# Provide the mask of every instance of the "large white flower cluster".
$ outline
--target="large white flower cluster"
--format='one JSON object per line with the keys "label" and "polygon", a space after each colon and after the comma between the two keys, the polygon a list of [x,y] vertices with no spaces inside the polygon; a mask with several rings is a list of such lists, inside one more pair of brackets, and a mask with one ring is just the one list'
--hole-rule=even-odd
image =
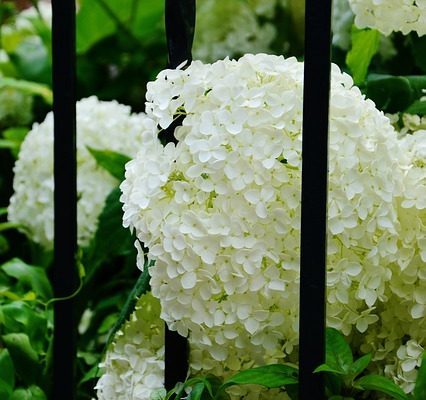
{"label": "large white flower cluster", "polygon": [[[96,231],[98,217],[103,207],[106,197],[119,181],[98,165],[88,149],[89,147],[99,150],[110,150],[130,156],[135,156],[137,147],[141,147],[140,128],[143,119],[142,115],[132,115],[128,106],[121,105],[114,101],[110,102],[99,101],[95,96],[77,102],[77,180],[78,202],[78,243],[82,246],[87,245]],[[49,113],[41,124],[35,124],[23,142],[14,169],[13,195],[8,208],[8,219],[12,222],[22,224],[23,231],[34,241],[49,249],[53,247],[53,197],[54,193],[53,174],[53,113]]]}
{"label": "large white flower cluster", "polygon": [[160,303],[149,293],[141,296],[137,303],[135,310],[129,319],[115,336],[114,340],[107,352],[104,360],[100,365],[103,373],[96,386],[98,400],[149,400],[154,392],[163,388],[164,384],[164,324],[159,320],[160,310]]}
{"label": "large white flower cluster", "polygon": [[348,0],[355,15],[355,24],[359,27],[363,28],[367,27],[377,29],[385,35],[389,35],[393,32],[401,31],[404,34],[414,31],[421,35],[426,34],[426,0]]}
{"label": "large white flower cluster", "polygon": [[[182,335],[190,335],[191,341],[217,361],[246,358],[261,364],[273,358],[282,360],[292,353],[298,341],[298,320],[301,142],[303,64],[294,59],[259,54],[243,56],[239,61],[223,60],[210,65],[195,61],[185,70],[162,71],[155,82],[148,84],[144,145],[136,158],[126,165],[126,180],[121,184],[125,226],[135,229],[137,236],[149,249],[149,257],[157,260],[151,279],[152,292],[161,302],[163,319]],[[377,309],[389,300],[391,284],[406,266],[417,262],[422,246],[399,219],[406,184],[405,179],[409,162],[403,154],[395,132],[387,118],[353,86],[351,78],[333,65],[330,110],[328,287],[328,324],[347,334],[354,331],[364,333],[381,319]],[[183,125],[174,131],[179,143],[163,147],[157,139],[158,127],[165,129],[180,114],[185,114]],[[422,221],[420,209],[409,208]],[[411,246],[418,250],[399,252]],[[407,208],[401,212],[408,217]]]}

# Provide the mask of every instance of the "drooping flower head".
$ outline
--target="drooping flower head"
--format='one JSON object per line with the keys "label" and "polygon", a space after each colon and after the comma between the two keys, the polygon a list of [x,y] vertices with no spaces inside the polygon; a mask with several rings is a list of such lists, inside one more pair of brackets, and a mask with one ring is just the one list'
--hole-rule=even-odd
{"label": "drooping flower head", "polygon": [[[77,181],[78,203],[78,243],[82,246],[87,245],[96,231],[98,218],[108,194],[119,182],[105,170],[98,166],[88,147],[100,150],[111,150],[133,157],[141,143],[139,132],[142,119],[141,115],[132,115],[128,106],[121,105],[114,101],[109,102],[99,101],[95,96],[77,102]],[[34,241],[49,249],[53,247],[53,195],[54,191],[53,176],[53,113],[49,113],[41,124],[35,124],[23,142],[14,169],[14,193],[10,200],[8,215],[10,221],[21,224],[24,232]]]}

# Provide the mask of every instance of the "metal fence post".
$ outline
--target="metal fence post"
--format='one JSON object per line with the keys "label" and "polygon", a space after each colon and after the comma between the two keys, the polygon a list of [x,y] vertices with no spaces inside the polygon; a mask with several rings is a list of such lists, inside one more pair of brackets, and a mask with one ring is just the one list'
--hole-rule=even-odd
{"label": "metal fence post", "polygon": [[320,400],[324,398],[324,386],[320,375],[311,372],[325,360],[325,310],[326,256],[327,176],[328,146],[328,127],[331,56],[331,0],[306,0],[305,19],[304,103],[303,108],[302,187],[301,244],[300,264],[301,272],[300,294],[299,353],[299,400]]}
{"label": "metal fence post", "polygon": [[[76,191],[76,155],[75,66],[76,61],[75,52],[75,0],[52,0],[52,48],[54,109],[54,183],[55,187],[54,198],[54,251],[53,284],[55,297],[66,297],[74,292],[77,284],[76,255],[77,220]],[[75,399],[76,328],[77,322],[74,317],[73,299],[55,301],[54,312],[53,368],[53,399],[70,400]]]}
{"label": "metal fence post", "polygon": [[[166,0],[165,5],[165,15],[169,68],[175,68],[185,61],[192,62],[192,57],[191,51],[194,33],[195,23],[195,0]],[[182,337],[178,333],[171,331],[166,326],[165,341],[165,386],[166,390],[172,389],[176,383],[185,381],[188,370],[188,346],[186,338]],[[162,138],[167,141],[175,141],[173,133],[175,128],[182,123],[182,119],[178,119],[165,130]]]}

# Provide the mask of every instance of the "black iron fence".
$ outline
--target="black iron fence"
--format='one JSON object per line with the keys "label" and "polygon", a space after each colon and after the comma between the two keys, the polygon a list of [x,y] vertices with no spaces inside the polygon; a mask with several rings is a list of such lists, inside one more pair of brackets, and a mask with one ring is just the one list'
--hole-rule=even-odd
{"label": "black iron fence", "polygon": [[[301,250],[299,373],[299,400],[319,400],[324,397],[324,388],[320,375],[311,373],[315,367],[324,362],[325,346],[324,333],[325,323],[326,226],[328,121],[330,74],[330,41],[331,0],[306,0],[304,100],[303,115],[303,142]],[[54,151],[55,183],[55,247],[54,278],[55,297],[66,297],[75,291],[77,281],[76,254],[77,247],[76,242],[76,143],[75,40],[75,0],[52,0],[53,18],[52,32],[55,146]],[[54,351],[54,372],[53,393],[54,399],[71,400],[75,398],[75,367],[76,351],[75,342],[77,323],[73,317],[73,299],[55,302]],[[183,61],[191,59],[191,50],[195,21],[195,0],[166,0],[166,27],[169,57],[169,67],[174,68]],[[178,335],[167,331],[165,343],[165,386],[169,389],[178,381],[184,379],[187,371],[186,341]]]}

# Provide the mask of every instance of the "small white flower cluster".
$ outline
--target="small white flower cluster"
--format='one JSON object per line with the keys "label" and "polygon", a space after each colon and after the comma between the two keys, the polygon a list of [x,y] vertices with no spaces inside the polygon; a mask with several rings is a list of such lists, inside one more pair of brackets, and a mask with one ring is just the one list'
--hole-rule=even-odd
{"label": "small white flower cluster", "polygon": [[393,32],[401,31],[405,35],[413,31],[417,32],[420,36],[426,34],[426,0],[348,0],[355,15],[355,24],[362,29],[367,27],[377,29],[385,35],[389,35]]}
{"label": "small white flower cluster", "polygon": [[121,329],[115,336],[114,340],[107,352],[105,359],[99,366],[103,369],[103,373],[96,386],[98,400],[149,400],[154,392],[163,388],[164,384],[164,323],[159,319],[160,311],[160,303],[149,293],[141,296],[137,303],[135,311]]}
{"label": "small white flower cluster", "polygon": [[[160,392],[164,386],[164,323],[160,318],[160,302],[148,292],[138,300],[135,310],[129,319],[117,333],[112,344],[108,350],[103,361],[99,366],[102,370],[102,375],[96,385],[98,400],[150,400],[154,394]],[[199,349],[190,340],[190,369],[191,377],[208,373],[212,373],[219,377],[225,378],[240,370],[252,367],[256,363],[246,355],[236,356],[225,363],[219,363],[211,358],[209,354]],[[266,400],[272,398],[279,400],[288,400],[288,395],[276,389],[267,391],[259,386],[245,386],[230,388],[229,393],[233,400]],[[271,363],[277,360],[270,359]]]}
{"label": "small white flower cluster", "polygon": [[[95,96],[77,102],[77,180],[78,202],[78,243],[82,246],[88,245],[96,230],[98,217],[102,210],[106,197],[119,182],[105,170],[97,165],[96,161],[86,147],[90,147],[99,150],[110,150],[130,156],[136,155],[137,148],[141,147],[140,128],[143,119],[142,115],[132,115],[128,106],[121,105],[114,101],[109,102],[99,101]],[[49,113],[41,124],[35,124],[23,142],[14,169],[13,195],[8,208],[8,219],[12,222],[22,224],[24,233],[34,241],[49,249],[53,247],[53,200],[54,192],[53,169],[53,113]]]}
{"label": "small white flower cluster", "polygon": [[265,1],[253,0],[249,2],[243,1],[215,0],[202,0],[197,3],[197,20],[193,52],[194,58],[208,62],[248,52],[269,52],[269,47],[276,35],[276,28],[268,22],[261,24],[258,19],[259,15],[269,17],[273,15],[277,0],[269,0]]}
{"label": "small white flower cluster", "polygon": [[396,353],[394,364],[388,364],[385,368],[385,373],[389,376],[393,377],[396,383],[398,383],[406,393],[411,393],[414,389],[417,376],[417,369],[421,364],[422,355],[425,349],[414,340],[408,340],[406,344],[400,346]]}
{"label": "small white flower cluster", "polygon": [[[254,360],[256,365],[290,357],[298,341],[298,321],[301,143],[303,64],[294,59],[260,54],[243,56],[239,61],[223,60],[210,65],[195,61],[185,70],[165,70],[148,86],[144,144],[137,157],[126,165],[126,180],[121,184],[125,226],[134,228],[139,239],[150,249],[148,257],[156,259],[151,281],[153,295],[161,300],[161,316],[171,328],[190,338],[200,353],[193,356],[193,370],[211,370],[213,360],[228,363],[230,370],[238,370],[242,360]],[[411,152],[401,145],[388,119],[354,87],[351,78],[333,65],[330,111],[329,196],[328,219],[328,324],[348,335],[353,332],[364,334],[380,324],[386,312],[396,321],[412,318],[413,313],[423,320],[426,279],[422,271],[426,243],[424,239],[424,170],[419,161],[410,161],[410,154],[420,152],[416,143]],[[184,114],[183,125],[175,130],[178,145],[170,143],[163,148],[157,138],[159,128],[166,129],[176,116]],[[401,341],[406,332],[399,331],[395,339]],[[395,303],[404,304],[403,310],[390,307]],[[409,279],[419,287],[415,295]],[[413,172],[420,167],[423,175]],[[419,333],[426,328],[419,323]]]}

